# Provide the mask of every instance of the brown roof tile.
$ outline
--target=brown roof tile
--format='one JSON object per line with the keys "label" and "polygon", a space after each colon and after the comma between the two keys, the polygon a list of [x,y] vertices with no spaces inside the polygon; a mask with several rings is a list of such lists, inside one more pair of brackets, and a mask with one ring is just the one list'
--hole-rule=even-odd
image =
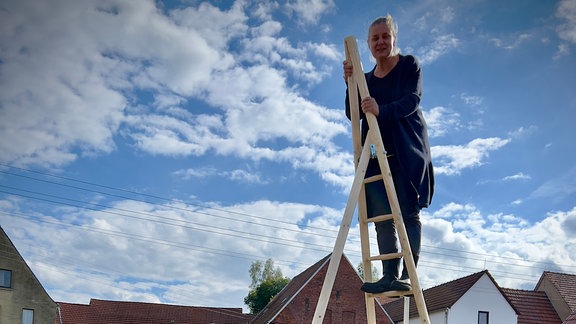
{"label": "brown roof tile", "polygon": [[[172,324],[215,323],[224,323],[233,324],[248,323],[252,316],[248,314],[243,314],[241,308],[223,308],[184,306],[135,302],[110,301],[91,299],[90,304],[86,305],[63,303],[59,303],[60,307],[60,316],[62,320],[61,324],[75,324],[79,323],[88,324]],[[58,317],[56,323],[60,323]]]}
{"label": "brown roof tile", "polygon": [[540,284],[545,276],[553,284],[568,306],[572,310],[576,310],[576,274],[557,273],[555,272],[545,271],[542,275],[536,287]]}
{"label": "brown roof tile", "polygon": [[544,291],[532,291],[503,288],[501,289],[515,307],[518,313],[518,324],[539,324],[543,323],[552,324],[560,324],[562,322],[555,310],[549,299]]}

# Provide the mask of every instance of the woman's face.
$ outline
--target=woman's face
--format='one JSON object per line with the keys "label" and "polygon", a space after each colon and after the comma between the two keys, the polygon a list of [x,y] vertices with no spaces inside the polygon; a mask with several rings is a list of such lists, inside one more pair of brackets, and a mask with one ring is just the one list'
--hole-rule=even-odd
{"label": "woman's face", "polygon": [[392,56],[392,55],[396,40],[395,39],[388,29],[387,25],[384,23],[380,23],[371,27],[369,33],[369,37],[368,42],[370,51],[375,59],[384,58]]}

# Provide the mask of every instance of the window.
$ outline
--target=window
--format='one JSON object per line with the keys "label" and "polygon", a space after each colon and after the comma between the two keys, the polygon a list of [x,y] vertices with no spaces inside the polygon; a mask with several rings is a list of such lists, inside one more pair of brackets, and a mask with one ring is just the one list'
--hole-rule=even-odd
{"label": "window", "polygon": [[478,314],[478,324],[489,324],[489,312],[485,311],[479,311]]}
{"label": "window", "polygon": [[22,316],[22,324],[33,324],[34,322],[34,310],[30,309],[23,309]]}
{"label": "window", "polygon": [[0,269],[0,287],[3,288],[11,288],[11,272],[10,270]]}

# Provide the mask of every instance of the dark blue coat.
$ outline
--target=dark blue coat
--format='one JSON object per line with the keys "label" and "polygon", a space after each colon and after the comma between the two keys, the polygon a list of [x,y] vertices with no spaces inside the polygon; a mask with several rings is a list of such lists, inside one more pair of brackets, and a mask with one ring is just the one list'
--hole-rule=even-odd
{"label": "dark blue coat", "polygon": [[[432,199],[434,187],[434,177],[426,124],[421,110],[419,106],[422,94],[422,79],[420,67],[418,61],[411,55],[400,55],[398,64],[383,78],[374,77],[374,69],[365,74],[371,98],[375,98],[379,106],[379,114],[377,118],[384,145],[388,155],[391,155],[390,159],[398,159],[389,165],[396,184],[397,179],[404,179],[411,184],[410,192],[399,192],[397,186],[397,194],[400,202],[410,200],[406,196],[415,197],[417,205],[421,208],[428,207]],[[381,173],[376,159],[370,161],[366,175],[367,177]],[[362,144],[366,140],[368,129],[368,123],[360,108],[360,117],[362,121]],[[346,115],[350,119],[350,109],[347,92],[346,99]],[[415,191],[417,195],[412,195]]]}

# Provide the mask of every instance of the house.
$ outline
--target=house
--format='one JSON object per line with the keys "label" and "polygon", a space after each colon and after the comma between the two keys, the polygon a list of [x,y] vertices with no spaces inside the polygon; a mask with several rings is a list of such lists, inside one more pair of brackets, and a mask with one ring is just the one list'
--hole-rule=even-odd
{"label": "house", "polygon": [[[459,324],[468,323],[517,323],[518,315],[516,307],[504,293],[487,270],[486,270],[427,289],[423,292],[431,323]],[[402,323],[404,306],[402,298],[382,305],[395,323]],[[420,323],[414,299],[410,297],[410,323]]]}
{"label": "house", "polygon": [[252,315],[242,313],[242,308],[226,308],[185,306],[136,302],[110,301],[91,299],[88,305],[81,304],[59,303],[59,316],[55,324],[125,324],[129,323],[148,324],[181,324],[196,323],[249,324]]}
{"label": "house", "polygon": [[[313,318],[331,256],[331,253],[292,279],[286,287],[271,300],[267,307],[256,315],[251,322],[257,324],[271,323],[280,324],[311,323]],[[360,289],[362,280],[348,259],[343,255],[340,261],[338,270],[324,318],[323,323],[346,324],[367,322],[366,314],[365,295]],[[375,299],[375,304],[377,323],[382,324],[393,323],[384,311],[379,302]]]}
{"label": "house", "polygon": [[541,276],[535,288],[536,291],[542,291],[546,293],[559,316],[563,320],[567,319],[576,309],[576,275],[572,274],[568,274],[545,271]]}
{"label": "house", "polygon": [[10,323],[37,324],[54,323],[57,312],[57,305],[47,293],[5,232],[0,225],[0,323]]}

